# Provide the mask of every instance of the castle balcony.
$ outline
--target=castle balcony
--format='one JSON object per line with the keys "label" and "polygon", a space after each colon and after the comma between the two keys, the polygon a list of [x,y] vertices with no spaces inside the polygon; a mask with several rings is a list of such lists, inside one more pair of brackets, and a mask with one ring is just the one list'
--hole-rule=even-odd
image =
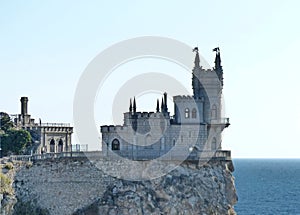
{"label": "castle balcony", "polygon": [[217,150],[214,157],[215,159],[224,160],[231,160],[231,151],[229,150]]}
{"label": "castle balcony", "polygon": [[198,152],[196,159],[198,159],[202,161],[214,160],[218,160],[229,161],[231,160],[231,151],[229,150],[219,150],[215,151],[202,151]]}
{"label": "castle balcony", "polygon": [[225,127],[228,127],[230,125],[229,118],[220,118],[218,119],[211,119],[210,122],[211,125],[225,125]]}
{"label": "castle balcony", "polygon": [[41,123],[40,125],[43,127],[71,127],[70,124],[71,123]]}

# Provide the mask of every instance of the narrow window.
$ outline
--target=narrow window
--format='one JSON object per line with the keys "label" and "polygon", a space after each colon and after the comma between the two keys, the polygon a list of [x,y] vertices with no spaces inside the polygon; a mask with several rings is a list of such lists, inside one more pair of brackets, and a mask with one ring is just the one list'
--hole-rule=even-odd
{"label": "narrow window", "polygon": [[215,136],[212,141],[211,148],[211,150],[217,150],[217,142]]}
{"label": "narrow window", "polygon": [[217,119],[218,115],[217,117],[217,106],[214,104],[212,107],[211,111],[211,115],[212,119]]}
{"label": "narrow window", "polygon": [[51,139],[50,144],[50,152],[55,152],[55,140],[53,139]]}
{"label": "narrow window", "polygon": [[193,108],[192,113],[192,118],[197,118],[197,113],[195,108]]}
{"label": "narrow window", "polygon": [[150,134],[148,134],[146,135],[145,144],[145,148],[152,148],[152,138]]}
{"label": "narrow window", "polygon": [[58,145],[58,152],[63,152],[63,143],[62,139],[60,139]]}
{"label": "narrow window", "polygon": [[114,139],[112,142],[112,150],[120,150],[120,143],[118,139]]}
{"label": "narrow window", "polygon": [[185,118],[190,118],[190,112],[188,108],[186,108],[185,111]]}

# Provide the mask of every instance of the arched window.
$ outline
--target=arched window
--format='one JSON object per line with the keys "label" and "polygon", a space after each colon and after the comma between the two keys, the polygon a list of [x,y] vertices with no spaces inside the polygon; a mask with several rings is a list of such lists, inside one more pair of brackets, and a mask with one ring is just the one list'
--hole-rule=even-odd
{"label": "arched window", "polygon": [[63,143],[62,139],[60,139],[58,145],[58,152],[63,152]]}
{"label": "arched window", "polygon": [[152,148],[152,138],[150,134],[147,134],[145,140],[145,148],[149,148],[147,149]]}
{"label": "arched window", "polygon": [[55,140],[53,139],[51,139],[50,144],[50,152],[55,152]]}
{"label": "arched window", "polygon": [[114,139],[112,142],[112,150],[120,150],[120,143],[118,139]]}
{"label": "arched window", "polygon": [[176,139],[173,139],[173,146],[177,145],[176,144]]}
{"label": "arched window", "polygon": [[217,142],[215,136],[212,141],[211,148],[211,150],[217,150]]}
{"label": "arched window", "polygon": [[190,118],[190,111],[187,107],[185,110],[185,118]]}
{"label": "arched window", "polygon": [[192,118],[197,118],[197,112],[195,108],[193,108],[192,113]]}
{"label": "arched window", "polygon": [[152,143],[152,138],[150,134],[147,134],[146,137],[146,145],[151,145]]}
{"label": "arched window", "polygon": [[217,115],[217,107],[215,104],[212,106],[211,113],[211,118],[213,119],[217,119],[218,115],[217,117],[218,113]]}

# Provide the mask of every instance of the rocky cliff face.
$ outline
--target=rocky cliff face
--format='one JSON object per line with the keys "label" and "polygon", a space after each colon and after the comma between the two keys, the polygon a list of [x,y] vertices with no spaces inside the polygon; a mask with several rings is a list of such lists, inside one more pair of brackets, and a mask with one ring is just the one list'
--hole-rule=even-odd
{"label": "rocky cliff face", "polygon": [[211,161],[203,165],[186,162],[164,176],[151,180],[134,182],[115,178],[96,168],[94,164],[87,159],[76,159],[62,159],[42,161],[37,162],[32,165],[22,165],[15,174],[13,185],[17,202],[14,206],[14,214],[18,214],[18,211],[23,211],[22,214],[49,214],[62,215],[71,214],[77,215],[88,214],[182,214],[234,214],[233,206],[237,200],[232,172],[233,168],[231,161]]}

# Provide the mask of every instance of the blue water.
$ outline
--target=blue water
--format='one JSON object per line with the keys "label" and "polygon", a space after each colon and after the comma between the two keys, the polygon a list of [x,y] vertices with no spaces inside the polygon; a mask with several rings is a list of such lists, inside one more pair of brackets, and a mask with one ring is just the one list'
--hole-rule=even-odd
{"label": "blue water", "polygon": [[235,172],[233,173],[235,177],[235,181],[238,197],[238,202],[235,207],[235,209],[238,215],[265,214],[293,214],[300,214],[300,159],[235,159],[234,161]]}

